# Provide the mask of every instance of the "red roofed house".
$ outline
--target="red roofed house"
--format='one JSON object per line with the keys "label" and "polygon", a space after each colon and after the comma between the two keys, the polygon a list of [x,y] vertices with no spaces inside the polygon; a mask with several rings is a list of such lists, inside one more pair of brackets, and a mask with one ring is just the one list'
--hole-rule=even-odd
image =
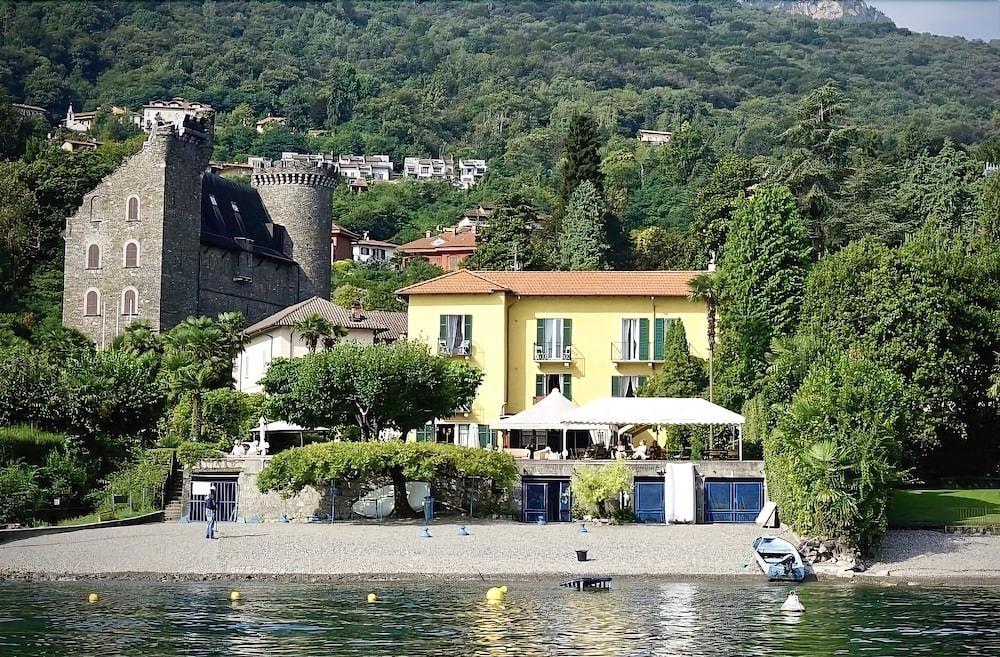
{"label": "red roofed house", "polygon": [[405,263],[415,258],[423,258],[447,271],[453,271],[459,268],[462,261],[473,253],[476,248],[477,230],[476,224],[465,227],[452,227],[437,235],[432,235],[429,230],[424,237],[399,246],[398,250],[402,256]]}

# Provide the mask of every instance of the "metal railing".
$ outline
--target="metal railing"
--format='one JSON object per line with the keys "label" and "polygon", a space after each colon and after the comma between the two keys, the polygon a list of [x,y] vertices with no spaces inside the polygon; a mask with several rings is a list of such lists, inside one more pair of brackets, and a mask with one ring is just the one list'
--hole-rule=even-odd
{"label": "metal railing", "polygon": [[658,362],[663,360],[662,356],[659,357],[650,349],[646,357],[642,357],[641,345],[637,343],[627,342],[611,342],[611,353],[613,362]]}
{"label": "metal railing", "polygon": [[533,343],[534,362],[567,362],[573,360],[573,354],[572,345],[564,345],[557,343]]}
{"label": "metal railing", "polygon": [[469,356],[471,353],[471,340],[462,340],[459,344],[455,345],[448,344],[448,341],[443,340],[439,340],[438,345],[438,353],[443,355],[462,356]]}

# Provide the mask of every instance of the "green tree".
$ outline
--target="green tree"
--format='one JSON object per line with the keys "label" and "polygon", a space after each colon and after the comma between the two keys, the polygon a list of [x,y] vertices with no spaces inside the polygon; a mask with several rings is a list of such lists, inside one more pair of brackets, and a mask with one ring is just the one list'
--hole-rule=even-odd
{"label": "green tree", "polygon": [[564,157],[560,195],[564,207],[568,204],[573,193],[584,182],[592,182],[599,194],[603,189],[603,183],[600,169],[601,159],[598,153],[602,143],[595,121],[589,115],[577,114],[571,118],[564,146]]}
{"label": "green tree", "polygon": [[589,181],[585,181],[578,186],[569,199],[565,215],[561,223],[559,244],[561,268],[567,270],[594,270],[607,268],[607,256],[610,248],[604,226],[606,209],[603,199],[594,184]]}
{"label": "green tree", "polygon": [[780,186],[763,186],[752,197],[741,201],[732,219],[719,270],[721,278],[720,323],[724,328],[720,342],[718,380],[722,400],[725,404],[738,407],[757,392],[766,367],[765,354],[772,337],[792,333],[796,328],[802,302],[808,256],[805,226],[788,189]]}
{"label": "green tree", "polygon": [[202,436],[203,418],[203,402],[205,394],[211,389],[214,375],[209,367],[195,363],[191,363],[173,369],[169,382],[171,391],[176,399],[186,398],[189,402],[191,407],[190,440],[195,442],[200,440]]}
{"label": "green tree", "polygon": [[631,231],[630,237],[634,268],[638,270],[684,270],[693,268],[694,252],[700,248],[696,239],[692,240],[688,233],[659,226],[650,226]]}
{"label": "green tree", "polygon": [[305,342],[310,353],[315,353],[317,347],[321,340],[327,337],[334,336],[336,328],[334,324],[319,314],[314,312],[295,322],[293,329]]}
{"label": "green tree", "polygon": [[714,271],[700,274],[694,277],[690,282],[691,291],[689,296],[692,300],[704,302],[706,306],[707,316],[707,341],[709,353],[708,370],[709,400],[714,402],[714,360],[717,344],[717,319],[718,307],[721,293],[719,275]]}
{"label": "green tree", "polygon": [[475,252],[466,261],[466,267],[470,269],[493,270],[534,270],[550,268],[551,244],[545,244],[538,228],[538,220],[535,209],[525,197],[518,195],[510,195],[502,198],[494,209],[491,220],[480,234]]}
{"label": "green tree", "polygon": [[801,534],[836,538],[868,554],[877,547],[886,530],[886,509],[891,489],[900,479],[901,439],[905,430],[905,408],[898,402],[903,393],[903,384],[896,375],[863,356],[840,353],[816,362],[780,420],[778,427],[764,442],[769,490],[773,491],[783,519]]}
{"label": "green tree", "polygon": [[690,229],[694,235],[698,250],[698,264],[703,267],[707,266],[713,254],[717,262],[721,255],[721,251],[726,239],[731,218],[739,199],[745,197],[750,189],[760,181],[759,169],[751,162],[735,154],[727,154],[716,165],[705,184],[699,188],[694,203],[695,209]]}
{"label": "green tree", "polygon": [[705,367],[701,361],[691,355],[683,324],[680,320],[670,321],[663,343],[663,364],[654,376],[650,377],[640,389],[638,395],[646,397],[695,397],[701,395],[706,385]]}

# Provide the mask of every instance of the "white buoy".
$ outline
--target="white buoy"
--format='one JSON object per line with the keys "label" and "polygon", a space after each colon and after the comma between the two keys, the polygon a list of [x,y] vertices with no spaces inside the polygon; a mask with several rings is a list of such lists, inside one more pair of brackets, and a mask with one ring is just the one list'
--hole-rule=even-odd
{"label": "white buoy", "polygon": [[785,601],[782,605],[780,609],[783,612],[799,613],[804,612],[805,608],[801,603],[796,593],[794,591],[789,593],[789,594]]}

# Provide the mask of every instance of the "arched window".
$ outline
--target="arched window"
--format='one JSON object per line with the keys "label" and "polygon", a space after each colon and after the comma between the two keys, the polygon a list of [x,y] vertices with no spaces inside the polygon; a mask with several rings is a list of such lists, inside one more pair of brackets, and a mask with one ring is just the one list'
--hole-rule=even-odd
{"label": "arched window", "polygon": [[130,241],[125,244],[124,251],[124,268],[137,268],[139,265],[139,247],[138,242]]}
{"label": "arched window", "polygon": [[100,248],[98,244],[90,244],[87,249],[86,268],[89,269],[99,269],[101,265]]}
{"label": "arched window", "polygon": [[135,196],[130,196],[127,201],[127,215],[126,217],[127,221],[138,221],[140,217],[139,215],[140,207],[139,199]]}
{"label": "arched window", "polygon": [[123,291],[122,298],[122,307],[121,314],[127,316],[134,316],[138,314],[137,305],[137,291],[133,288],[128,288]]}
{"label": "arched window", "polygon": [[85,295],[85,316],[100,316],[100,292],[94,289],[89,289]]}

